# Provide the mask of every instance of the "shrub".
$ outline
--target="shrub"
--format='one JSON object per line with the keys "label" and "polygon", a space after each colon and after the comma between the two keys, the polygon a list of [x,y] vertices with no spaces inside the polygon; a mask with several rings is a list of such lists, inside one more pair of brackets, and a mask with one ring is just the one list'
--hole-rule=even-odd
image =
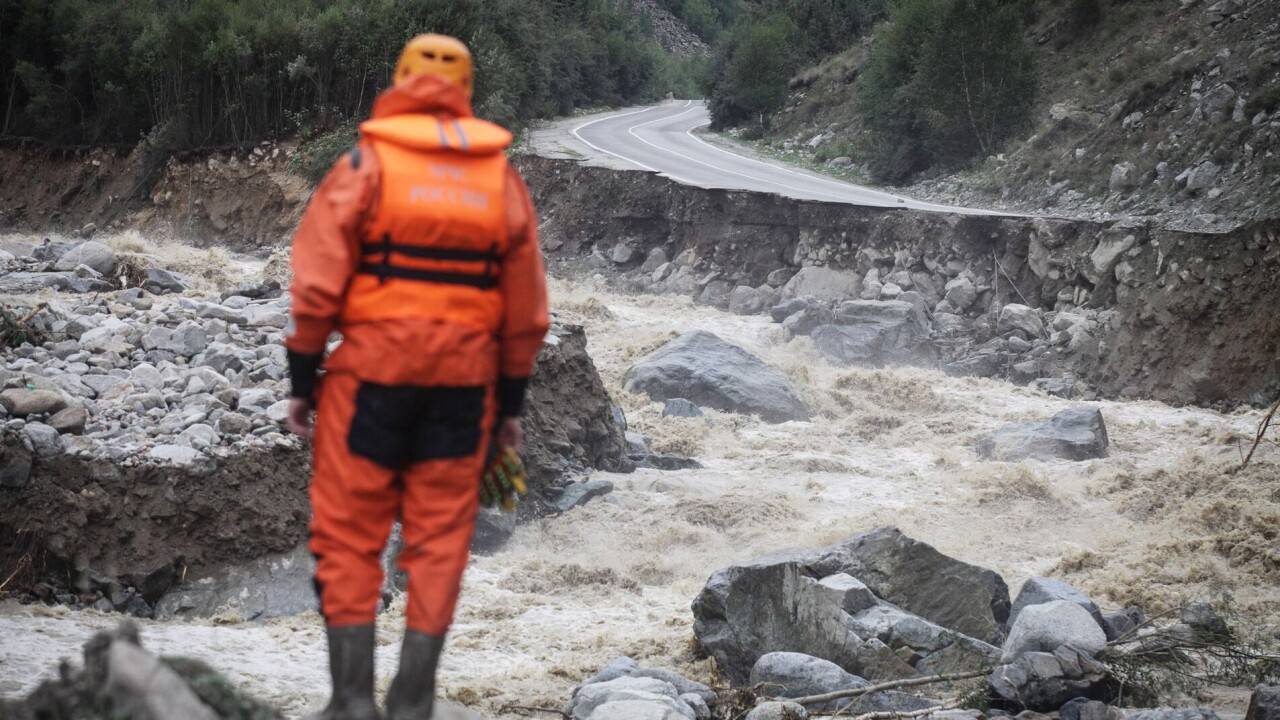
{"label": "shrub", "polygon": [[899,182],[936,163],[957,164],[978,156],[991,155],[1004,140],[1027,124],[1036,88],[1032,56],[1022,37],[1022,17],[1017,4],[998,0],[904,0],[896,8],[890,22],[877,32],[868,64],[855,89],[859,109],[872,135],[867,147],[872,174],[882,180]]}

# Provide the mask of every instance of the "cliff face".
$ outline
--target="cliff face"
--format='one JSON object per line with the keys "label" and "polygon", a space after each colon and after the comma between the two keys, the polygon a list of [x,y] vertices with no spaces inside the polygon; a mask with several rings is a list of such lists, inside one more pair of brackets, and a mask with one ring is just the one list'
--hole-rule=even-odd
{"label": "cliff face", "polygon": [[[1221,234],[1174,231],[1139,222],[1095,222],[1023,217],[975,217],[798,201],[774,196],[687,187],[648,173],[608,171],[570,162],[527,157],[520,160],[543,218],[544,245],[552,264],[585,262],[623,274],[639,288],[693,293],[707,301],[727,307],[733,287],[780,288],[802,267],[822,267],[849,273],[863,290],[868,278],[906,278],[936,312],[946,296],[948,283],[964,274],[979,295],[968,318],[976,324],[987,309],[1017,303],[1056,313],[1091,312],[1099,319],[1098,349],[1070,359],[1072,370],[1104,395],[1153,398],[1176,403],[1262,403],[1280,389],[1280,317],[1268,311],[1270,290],[1280,279],[1280,221],[1261,221]],[[688,278],[662,274],[653,258],[660,250],[660,259],[688,261]]]}

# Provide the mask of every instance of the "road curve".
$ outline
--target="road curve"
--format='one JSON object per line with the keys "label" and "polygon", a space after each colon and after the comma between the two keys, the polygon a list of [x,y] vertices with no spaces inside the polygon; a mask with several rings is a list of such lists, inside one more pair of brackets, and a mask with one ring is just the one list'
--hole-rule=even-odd
{"label": "road curve", "polygon": [[662,104],[561,121],[535,131],[530,139],[534,153],[556,157],[575,157],[622,169],[637,169],[659,173],[675,181],[693,186],[773,193],[793,198],[868,206],[905,208],[936,212],[991,215],[1008,214],[992,210],[943,205],[911,199],[849,183],[781,163],[750,156],[744,152],[702,139],[695,131],[710,124],[709,114],[702,101],[671,101]]}

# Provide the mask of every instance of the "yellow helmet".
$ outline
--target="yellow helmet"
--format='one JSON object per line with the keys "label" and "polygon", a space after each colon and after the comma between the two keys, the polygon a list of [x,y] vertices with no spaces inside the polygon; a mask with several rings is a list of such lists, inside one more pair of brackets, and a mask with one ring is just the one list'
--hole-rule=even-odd
{"label": "yellow helmet", "polygon": [[437,34],[424,34],[411,39],[405,47],[395,69],[394,82],[398,85],[422,75],[435,75],[462,89],[469,100],[473,96],[473,66],[471,53],[464,43],[455,38]]}

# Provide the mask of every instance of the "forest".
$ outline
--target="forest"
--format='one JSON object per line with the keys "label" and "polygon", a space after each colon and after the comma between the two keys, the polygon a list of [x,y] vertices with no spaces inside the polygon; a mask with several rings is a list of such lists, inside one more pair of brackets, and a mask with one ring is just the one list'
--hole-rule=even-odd
{"label": "forest", "polygon": [[431,31],[459,36],[471,46],[478,67],[476,114],[516,128],[536,118],[567,114],[579,108],[614,105],[657,98],[673,85],[672,68],[640,16],[615,0],[271,0],[0,0],[0,139],[33,141],[54,146],[99,145],[132,146],[149,136],[168,149],[210,148],[290,136],[304,138],[344,126],[367,111],[378,91],[386,87],[401,45],[414,34]]}

